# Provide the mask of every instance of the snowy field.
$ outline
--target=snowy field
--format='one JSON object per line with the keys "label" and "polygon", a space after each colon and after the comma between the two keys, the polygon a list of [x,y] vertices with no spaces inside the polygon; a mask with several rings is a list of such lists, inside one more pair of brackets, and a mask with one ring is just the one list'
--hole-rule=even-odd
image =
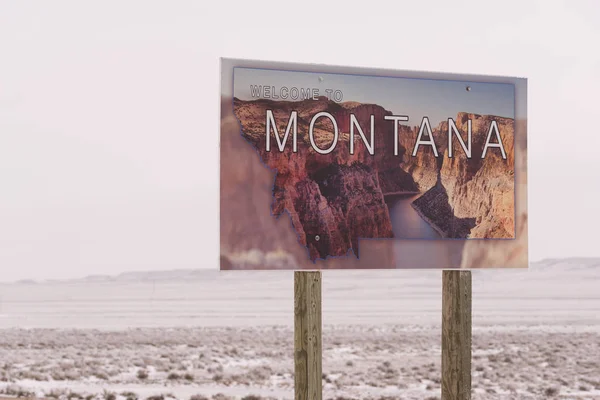
{"label": "snowy field", "polygon": [[[24,282],[0,285],[0,395],[73,399],[247,399],[293,399],[293,273],[289,271],[258,272],[174,271],[165,273],[127,274],[116,277],[96,277],[70,282]],[[600,399],[600,260],[564,260],[535,263],[528,271],[473,271],[473,399]],[[323,276],[323,378],[325,399],[440,399],[440,375],[441,271],[324,271]]]}

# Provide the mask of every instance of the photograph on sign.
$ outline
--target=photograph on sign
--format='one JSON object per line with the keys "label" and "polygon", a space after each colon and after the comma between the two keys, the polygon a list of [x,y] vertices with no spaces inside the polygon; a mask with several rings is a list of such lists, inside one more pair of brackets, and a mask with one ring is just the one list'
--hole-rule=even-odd
{"label": "photograph on sign", "polygon": [[512,252],[511,266],[527,267],[525,228],[526,205],[519,201],[519,191],[525,191],[525,147],[524,113],[523,94],[518,102],[519,79],[488,79],[426,74],[385,74],[362,70],[353,73],[330,67],[289,65],[278,68],[261,62],[249,63],[222,60],[221,188],[221,269],[374,268],[418,268],[505,267],[509,264],[500,258],[491,259],[482,256],[505,251]]}

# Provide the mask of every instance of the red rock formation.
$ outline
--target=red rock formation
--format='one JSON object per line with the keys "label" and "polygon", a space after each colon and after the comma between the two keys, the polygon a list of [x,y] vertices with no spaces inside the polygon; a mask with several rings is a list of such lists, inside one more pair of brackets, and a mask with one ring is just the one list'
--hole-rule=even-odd
{"label": "red rock formation", "polygon": [[[399,142],[402,147],[406,149],[401,159],[400,167],[411,176],[417,186],[418,192],[425,192],[434,186],[437,181],[438,173],[440,162],[435,156],[432,149],[427,146],[420,148],[415,156],[411,156],[418,137],[419,127],[410,127],[406,125],[401,125],[399,132]],[[438,139],[436,142],[438,153],[442,152],[445,147],[444,143]],[[440,128],[432,130],[434,138],[438,138]]]}
{"label": "red rock formation", "polygon": [[[466,141],[467,121],[472,120],[472,158],[468,159],[456,138],[453,139],[453,157],[449,159],[447,147],[443,153],[442,164],[436,185],[414,202],[415,208],[446,237],[457,238],[514,238],[515,234],[514,150],[514,119],[463,113],[459,113],[456,119],[456,126]],[[485,158],[481,158],[490,126],[492,120],[497,122],[507,158],[503,159],[499,148],[488,148]],[[448,134],[447,123],[440,126],[437,133],[447,143]],[[493,134],[491,142],[496,142]]]}
{"label": "red rock formation", "polygon": [[[311,269],[316,267],[322,269],[348,269],[395,268],[393,242],[389,240],[377,241],[366,241],[361,244],[360,259],[353,257],[330,258],[326,260],[316,260],[316,265],[309,259],[307,248],[299,243],[299,236],[293,227],[287,214],[277,218],[272,215],[269,205],[279,203],[274,199],[273,186],[275,172],[265,167],[256,148],[248,143],[249,138],[240,134],[240,124],[233,112],[233,99],[223,98],[221,105],[220,174],[220,249],[221,269]],[[302,173],[294,167],[289,172]],[[265,117],[254,116],[261,120]]]}
{"label": "red rock formation", "polygon": [[[393,147],[385,149],[388,142],[393,143],[393,125],[382,118],[389,112],[378,106],[358,104],[350,107],[346,104],[340,105],[322,98],[317,101],[311,100],[293,103],[262,100],[247,102],[234,99],[234,111],[241,125],[242,135],[252,143],[264,163],[276,173],[273,189],[272,212],[276,217],[285,212],[289,214],[301,244],[307,247],[312,260],[323,259],[329,256],[346,256],[351,249],[358,256],[358,238],[393,238],[391,222],[378,175],[379,168],[393,168],[398,162],[394,160]],[[308,136],[310,119],[319,111],[326,111],[333,115],[338,124],[339,136],[335,150],[327,155],[317,153],[312,147]],[[298,111],[298,153],[293,153],[291,133],[283,153],[274,145],[271,152],[266,151],[266,109],[272,109],[279,133],[284,133],[292,111]],[[349,154],[350,113],[355,115],[365,134],[370,136],[370,116],[374,115],[376,137],[374,155],[370,154],[357,133],[355,137],[355,154]],[[334,135],[332,123],[326,118],[320,118],[315,126],[315,140],[320,148],[328,148]],[[407,179],[408,184],[415,184]]]}
{"label": "red rock formation", "polygon": [[515,146],[516,150],[515,167],[515,205],[516,217],[515,224],[516,236],[514,240],[496,240],[492,241],[482,240],[466,240],[462,257],[461,268],[526,268],[528,264],[528,223],[527,188],[527,120],[516,120],[515,127]]}

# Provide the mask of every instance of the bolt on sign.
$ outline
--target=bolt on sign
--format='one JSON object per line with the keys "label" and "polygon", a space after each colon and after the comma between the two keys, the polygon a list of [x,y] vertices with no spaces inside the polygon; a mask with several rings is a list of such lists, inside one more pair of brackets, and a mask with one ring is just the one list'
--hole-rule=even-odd
{"label": "bolt on sign", "polygon": [[386,70],[245,60],[221,59],[220,221],[221,269],[454,268],[527,268],[527,214],[526,111],[527,81],[523,78]]}

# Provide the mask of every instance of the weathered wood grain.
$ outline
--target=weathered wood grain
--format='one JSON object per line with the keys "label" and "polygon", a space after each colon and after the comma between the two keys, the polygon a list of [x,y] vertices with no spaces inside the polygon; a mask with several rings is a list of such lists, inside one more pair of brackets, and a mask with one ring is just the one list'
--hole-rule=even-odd
{"label": "weathered wood grain", "polygon": [[471,368],[472,336],[472,283],[470,271],[448,270],[443,272],[442,317],[442,400],[471,400]]}
{"label": "weathered wood grain", "polygon": [[294,271],[294,351],[295,373],[295,400],[322,400],[322,344],[321,295],[321,271]]}

